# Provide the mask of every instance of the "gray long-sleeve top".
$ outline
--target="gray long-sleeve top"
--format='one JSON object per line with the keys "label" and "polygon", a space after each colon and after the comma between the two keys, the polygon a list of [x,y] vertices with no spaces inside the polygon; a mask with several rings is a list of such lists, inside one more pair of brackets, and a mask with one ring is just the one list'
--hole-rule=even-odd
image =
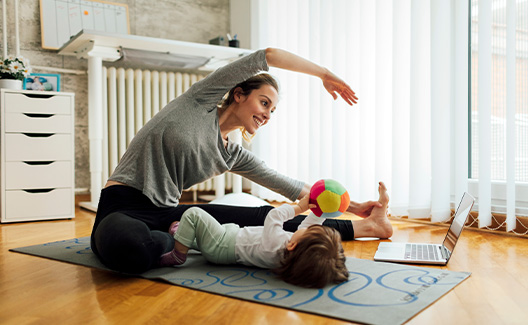
{"label": "gray long-sleeve top", "polygon": [[129,147],[111,176],[110,180],[121,182],[142,191],[158,207],[177,206],[183,190],[227,171],[231,171],[279,193],[292,200],[296,199],[302,190],[304,183],[285,176],[268,167],[252,153],[237,144],[230,142],[224,147],[220,131],[217,104],[228,91],[237,84],[262,71],[269,70],[265,57],[265,50],[260,50],[221,68],[195,84],[186,92],[172,101],[142,127],[130,144]]}

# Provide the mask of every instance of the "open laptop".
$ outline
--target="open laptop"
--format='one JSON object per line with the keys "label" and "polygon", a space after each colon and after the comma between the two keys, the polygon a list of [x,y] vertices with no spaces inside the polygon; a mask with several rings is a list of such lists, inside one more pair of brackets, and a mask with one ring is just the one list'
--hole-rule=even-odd
{"label": "open laptop", "polygon": [[458,239],[462,231],[475,200],[470,194],[464,193],[455,214],[445,238],[442,244],[412,243],[390,242],[381,242],[374,257],[374,261],[382,261],[417,264],[447,265]]}

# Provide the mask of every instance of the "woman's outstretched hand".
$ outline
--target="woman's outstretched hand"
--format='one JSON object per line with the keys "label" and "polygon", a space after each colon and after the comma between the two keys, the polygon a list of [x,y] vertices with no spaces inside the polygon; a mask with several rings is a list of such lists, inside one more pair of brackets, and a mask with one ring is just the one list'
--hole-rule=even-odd
{"label": "woman's outstretched hand", "polygon": [[334,74],[329,71],[322,79],[323,85],[328,92],[335,100],[338,98],[337,95],[338,94],[351,106],[354,104],[356,104],[358,99],[354,91],[350,88],[351,87]]}
{"label": "woman's outstretched hand", "polygon": [[358,99],[353,90],[342,80],[326,68],[320,66],[306,59],[284,50],[273,48],[268,48],[265,50],[266,56],[266,60],[269,66],[307,74],[321,78],[323,85],[330,94],[335,100],[338,98],[337,93],[350,105],[356,104]]}

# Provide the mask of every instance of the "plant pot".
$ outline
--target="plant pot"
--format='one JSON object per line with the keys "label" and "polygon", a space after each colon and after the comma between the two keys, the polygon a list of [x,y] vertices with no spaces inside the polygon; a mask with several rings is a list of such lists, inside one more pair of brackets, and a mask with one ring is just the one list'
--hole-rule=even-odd
{"label": "plant pot", "polygon": [[10,89],[15,90],[22,90],[22,82],[21,80],[9,79],[0,79],[0,88]]}

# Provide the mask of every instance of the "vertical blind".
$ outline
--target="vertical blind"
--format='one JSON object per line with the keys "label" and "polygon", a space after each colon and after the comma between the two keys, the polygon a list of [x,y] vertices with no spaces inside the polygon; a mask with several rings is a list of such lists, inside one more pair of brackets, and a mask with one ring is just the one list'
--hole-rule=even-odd
{"label": "vertical blind", "polygon": [[[280,102],[272,119],[253,140],[252,150],[270,166],[287,175],[311,183],[323,178],[333,178],[341,182],[348,190],[352,199],[358,201],[377,199],[377,183],[382,180],[387,184],[391,198],[390,206],[392,215],[445,221],[466,190],[478,197],[480,208],[491,205],[491,196],[485,192],[489,182],[485,180],[475,191],[469,188],[470,121],[468,112],[469,94],[469,0],[452,1],[438,0],[288,0],[262,0],[253,2],[252,11],[260,17],[254,43],[257,48],[276,47],[288,50],[328,68],[347,82],[360,98],[358,104],[351,107],[339,98],[336,102],[327,94],[318,78],[276,69],[270,70],[281,84]],[[265,199],[282,201],[283,198],[253,183],[252,193]],[[487,131],[481,126],[489,124],[489,112],[479,110],[479,134]],[[479,66],[479,87],[491,79],[482,69],[490,69],[489,62]],[[479,172],[486,165],[485,148],[479,149]],[[482,48],[482,55],[489,57],[489,50]],[[484,216],[481,227],[490,221]]]}
{"label": "vertical blind", "polygon": [[528,73],[528,0],[471,0],[471,59],[472,63],[471,70],[472,85],[471,100],[471,178],[478,182],[478,191],[479,226],[486,227],[490,225],[495,212],[506,214],[506,231],[513,231],[518,224],[528,230],[521,222],[517,220],[516,215],[526,215],[528,204]]}

